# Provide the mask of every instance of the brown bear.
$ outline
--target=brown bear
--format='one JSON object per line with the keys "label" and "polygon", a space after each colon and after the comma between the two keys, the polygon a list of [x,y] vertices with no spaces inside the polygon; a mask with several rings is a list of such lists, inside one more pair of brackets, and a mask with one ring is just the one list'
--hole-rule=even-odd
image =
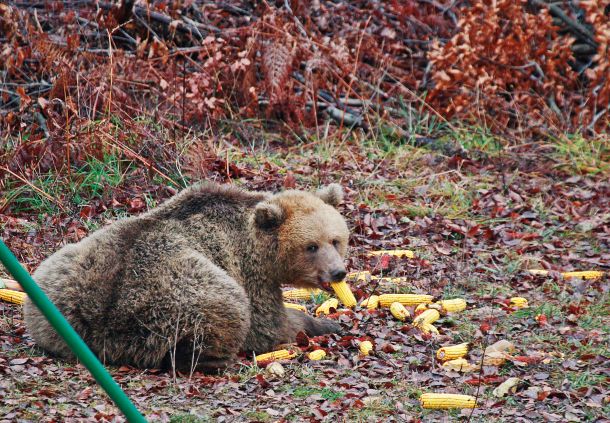
{"label": "brown bear", "polygon": [[[337,332],[340,326],[331,320],[314,318],[305,313],[284,308],[281,286],[287,284],[299,287],[322,287],[325,282],[338,281],[345,277],[344,258],[347,250],[348,227],[335,207],[342,199],[342,188],[334,183],[314,193],[290,190],[275,194],[245,191],[232,186],[206,183],[186,189],[158,207],[144,214],[115,222],[75,244],[65,246],[42,263],[34,274],[34,278],[92,350],[106,363],[131,365],[143,368],[156,368],[170,363],[180,369],[212,370],[227,366],[239,351],[259,353],[268,351],[278,344],[294,341],[297,333],[303,331],[311,336]],[[70,350],[34,305],[28,300],[25,306],[25,320],[30,333],[40,347],[60,357],[72,358]]]}

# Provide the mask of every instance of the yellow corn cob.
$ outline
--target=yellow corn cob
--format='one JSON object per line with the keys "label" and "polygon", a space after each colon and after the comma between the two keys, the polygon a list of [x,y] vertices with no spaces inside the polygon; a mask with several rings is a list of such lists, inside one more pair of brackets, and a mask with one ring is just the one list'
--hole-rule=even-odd
{"label": "yellow corn cob", "polygon": [[330,284],[339,299],[345,306],[350,308],[356,306],[357,302],[349,286],[344,280],[340,282],[334,282]]}
{"label": "yellow corn cob", "polygon": [[442,308],[445,312],[460,312],[466,309],[467,305],[466,300],[461,298],[455,298],[457,299],[443,300],[439,301],[438,303]]}
{"label": "yellow corn cob", "polygon": [[406,319],[410,317],[410,315],[403,305],[398,302],[393,302],[390,307],[390,310],[393,316],[397,319],[401,321],[405,321]]}
{"label": "yellow corn cob", "polygon": [[307,312],[307,308],[304,306],[303,305],[290,303],[284,302],[284,304],[285,308],[298,310],[303,312]]}
{"label": "yellow corn cob", "polygon": [[24,292],[17,291],[6,289],[0,289],[0,300],[17,304],[21,305],[24,303],[27,296]]}
{"label": "yellow corn cob", "polygon": [[268,362],[281,360],[294,358],[297,354],[295,352],[283,349],[284,350],[279,350],[267,353],[262,354],[255,356],[255,362],[258,363]]}
{"label": "yellow corn cob", "polygon": [[390,306],[394,302],[398,302],[406,306],[415,306],[419,304],[426,303],[432,303],[434,297],[430,295],[406,294],[384,294],[379,296],[380,305],[384,307]]}
{"label": "yellow corn cob", "polygon": [[316,310],[316,316],[318,316],[322,314],[330,314],[330,309],[332,308],[336,309],[338,306],[338,300],[334,298],[332,298],[327,300],[319,306]]}
{"label": "yellow corn cob", "polygon": [[425,393],[420,396],[420,401],[423,408],[430,409],[441,409],[464,408],[475,408],[476,404],[476,399],[474,396],[455,394],[433,393]]}
{"label": "yellow corn cob", "polygon": [[319,289],[296,289],[294,290],[284,291],[282,294],[284,299],[299,300],[307,300],[311,299],[312,295],[317,295],[323,292]]}
{"label": "yellow corn cob", "polygon": [[563,271],[562,276],[567,279],[573,278],[590,279],[598,279],[604,276],[605,273],[601,271],[574,271],[572,272],[564,272]]}
{"label": "yellow corn cob", "polygon": [[379,251],[373,251],[368,253],[368,256],[374,256],[387,255],[399,257],[406,257],[411,259],[415,257],[415,255],[413,251],[409,250],[381,250]]}
{"label": "yellow corn cob", "polygon": [[433,309],[429,309],[414,318],[413,325],[416,326],[422,326],[427,324],[431,324],[440,318],[440,314],[437,310]]}
{"label": "yellow corn cob", "polygon": [[528,301],[526,298],[520,297],[513,297],[511,298],[510,299],[510,304],[512,307],[520,309],[521,308],[527,308],[528,306]]}
{"label": "yellow corn cob", "polygon": [[456,359],[464,357],[468,352],[469,343],[463,343],[455,345],[451,346],[443,347],[437,350],[436,355],[438,359],[443,361]]}
{"label": "yellow corn cob", "polygon": [[434,325],[429,323],[426,323],[419,326],[417,326],[422,332],[427,334],[430,333],[437,335],[441,335],[440,334],[438,330]]}
{"label": "yellow corn cob", "polygon": [[356,272],[351,272],[346,275],[346,279],[348,280],[361,281],[366,281],[368,276],[372,278],[369,271],[358,271]]}
{"label": "yellow corn cob", "polygon": [[417,306],[414,311],[415,313],[422,312],[428,309],[428,304],[423,303],[418,305]]}
{"label": "yellow corn cob", "polygon": [[361,307],[365,307],[370,310],[375,309],[377,309],[379,305],[379,296],[375,295],[373,295],[368,298],[362,301],[360,304]]}
{"label": "yellow corn cob", "polygon": [[[605,272],[601,271],[574,271],[570,272],[561,272],[561,275],[566,279],[574,278],[589,279],[598,279],[604,276]],[[549,271],[545,270],[537,269],[532,269],[527,271],[531,274],[536,275],[545,276],[549,274]]]}
{"label": "yellow corn cob", "polygon": [[323,350],[316,350],[311,352],[307,355],[310,360],[320,360],[326,357],[326,352]]}
{"label": "yellow corn cob", "polygon": [[364,355],[368,355],[371,353],[369,352],[373,350],[373,344],[369,341],[363,341],[362,343],[361,341],[359,348],[360,352]]}

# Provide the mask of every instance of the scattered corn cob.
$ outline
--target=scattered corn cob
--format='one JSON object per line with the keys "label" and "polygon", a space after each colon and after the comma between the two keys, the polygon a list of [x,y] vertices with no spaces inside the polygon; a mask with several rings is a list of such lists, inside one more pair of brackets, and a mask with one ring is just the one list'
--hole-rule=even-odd
{"label": "scattered corn cob", "polygon": [[441,335],[440,334],[438,330],[434,325],[429,323],[426,323],[419,326],[417,326],[422,332],[427,334],[430,333],[437,335]]}
{"label": "scattered corn cob", "polygon": [[281,360],[294,358],[297,354],[295,352],[283,349],[284,350],[279,350],[267,353],[262,354],[255,356],[255,363],[262,363]]}
{"label": "scattered corn cob", "polygon": [[455,298],[457,299],[443,300],[439,301],[438,303],[442,308],[445,312],[460,312],[466,309],[467,305],[466,300],[461,298]]}
{"label": "scattered corn cob", "polygon": [[359,349],[362,354],[366,356],[370,354],[370,353],[373,349],[373,344],[369,341],[364,341],[360,343],[359,348]]}
{"label": "scattered corn cob", "polygon": [[511,298],[510,299],[510,305],[515,308],[519,309],[528,307],[528,301],[526,298],[520,297],[513,297]]}
{"label": "scattered corn cob", "polygon": [[336,309],[338,306],[338,300],[334,298],[332,298],[327,300],[319,306],[316,310],[316,316],[318,316],[322,314],[330,314],[330,309],[332,308]]}
{"label": "scattered corn cob", "polygon": [[463,343],[451,346],[443,347],[437,350],[436,355],[437,358],[444,361],[462,358],[468,353],[468,349],[469,345],[468,343]]}
{"label": "scattered corn cob", "polygon": [[339,299],[345,306],[350,308],[356,306],[357,302],[349,286],[344,280],[340,282],[334,282],[330,284]]}
{"label": "scattered corn cob", "polygon": [[573,278],[590,279],[598,279],[604,276],[605,273],[601,271],[575,271],[571,272],[562,272],[562,276],[567,279]]}
{"label": "scattered corn cob", "polygon": [[323,292],[319,289],[296,289],[294,290],[284,291],[282,295],[284,299],[299,300],[307,300],[311,299],[312,295],[317,295]]}
{"label": "scattered corn cob", "polygon": [[370,310],[373,309],[377,309],[379,305],[379,296],[375,295],[371,295],[370,297],[362,301],[360,304],[361,307],[365,307]]}
{"label": "scattered corn cob", "polygon": [[423,408],[432,409],[441,409],[464,408],[475,408],[476,404],[476,398],[472,396],[456,394],[432,393],[421,394],[420,401]]}
{"label": "scattered corn cob", "polygon": [[307,312],[307,308],[304,306],[303,305],[290,303],[284,302],[285,309],[286,308],[298,310],[303,312]]}
{"label": "scattered corn cob", "polygon": [[437,310],[433,309],[428,309],[422,313],[414,318],[413,323],[414,326],[422,326],[427,324],[431,324],[440,318],[440,314]]}
{"label": "scattered corn cob", "polygon": [[321,350],[316,350],[311,352],[307,355],[310,360],[314,360],[315,361],[320,360],[326,357],[326,353],[325,351],[320,349]]}
{"label": "scattered corn cob", "polygon": [[0,289],[0,300],[17,304],[21,305],[24,303],[27,296],[24,292],[16,291],[8,289]]}
{"label": "scattered corn cob", "polygon": [[402,304],[398,302],[393,302],[390,307],[390,310],[393,316],[397,319],[401,321],[404,321],[411,316],[409,313]]}
{"label": "scattered corn cob", "polygon": [[414,311],[415,313],[422,312],[428,309],[428,304],[423,303],[418,305],[417,306]]}
{"label": "scattered corn cob", "polygon": [[[576,278],[587,279],[598,279],[604,276],[605,272],[601,271],[573,271],[569,272],[561,272],[561,275],[566,279]],[[545,276],[549,274],[549,271],[540,269],[532,269],[527,271],[531,274],[536,275]]]}
{"label": "scattered corn cob", "polygon": [[434,297],[430,295],[406,294],[384,294],[379,296],[380,305],[384,307],[388,307],[394,302],[398,302],[406,306],[415,306],[419,304],[426,303],[432,303]]}
{"label": "scattered corn cob", "polygon": [[506,380],[496,388],[493,390],[492,394],[496,397],[501,398],[508,394],[515,394],[521,381],[522,380],[516,377],[511,377]]}
{"label": "scattered corn cob", "polygon": [[379,251],[373,251],[368,253],[368,257],[373,256],[388,255],[398,257],[406,257],[411,259],[415,257],[415,255],[413,251],[409,250],[381,250]]}

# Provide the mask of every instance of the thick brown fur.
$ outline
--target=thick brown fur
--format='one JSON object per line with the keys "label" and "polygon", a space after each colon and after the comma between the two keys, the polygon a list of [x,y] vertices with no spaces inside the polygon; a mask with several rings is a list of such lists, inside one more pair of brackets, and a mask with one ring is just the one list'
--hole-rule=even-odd
{"label": "thick brown fur", "polygon": [[[239,351],[260,353],[269,351],[277,344],[294,341],[296,333],[304,331],[311,336],[338,331],[338,325],[330,320],[313,318],[302,312],[284,309],[280,286],[284,284],[312,287],[344,275],[343,259],[346,254],[348,231],[344,220],[334,207],[342,198],[341,188],[334,184],[315,193],[291,190],[277,194],[249,192],[230,186],[203,184],[187,189],[148,213],[113,223],[75,244],[67,245],[43,262],[34,274],[34,278],[93,351],[106,363],[131,365],[143,368],[153,368],[172,363],[179,369],[214,369],[229,363]],[[25,306],[25,318],[29,331],[39,346],[57,356],[69,359],[73,357],[67,346],[29,299]]]}

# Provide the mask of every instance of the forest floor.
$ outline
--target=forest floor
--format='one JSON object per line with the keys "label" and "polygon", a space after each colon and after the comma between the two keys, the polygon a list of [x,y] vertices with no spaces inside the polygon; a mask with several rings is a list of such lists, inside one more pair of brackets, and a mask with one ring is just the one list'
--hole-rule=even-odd
{"label": "forest floor", "polygon": [[[343,334],[311,339],[304,352],[318,345],[328,350],[328,359],[313,363],[304,355],[283,363],[285,376],[275,376],[244,359],[217,376],[172,374],[153,370],[109,367],[112,374],[141,411],[152,421],[435,421],[471,418],[476,421],[605,421],[610,413],[609,327],[610,289],[608,275],[596,280],[564,279],[557,271],[610,269],[610,223],[609,144],[575,137],[512,145],[473,127],[446,136],[469,150],[468,154],[450,156],[381,136],[340,130],[287,145],[254,122],[227,124],[224,130],[177,136],[146,120],[126,122],[111,118],[96,121],[94,131],[123,140],[97,158],[91,157],[69,171],[31,174],[27,182],[9,175],[0,210],[0,236],[30,271],[61,246],[78,240],[115,219],[144,212],[168,198],[180,188],[202,179],[236,184],[251,189],[274,191],[286,187],[313,189],[324,183],[339,182],[347,189],[342,211],[352,231],[348,265],[350,271],[370,270],[373,275],[405,277],[401,282],[352,282],[358,299],[376,292],[425,293],[441,298],[466,298],[468,310],[443,316],[438,322],[439,336],[424,335],[410,325],[397,321],[387,310],[360,310],[330,316],[343,324]],[[0,421],[70,421],[81,417],[91,421],[122,421],[123,417],[83,367],[49,357],[34,345],[26,330],[20,306],[0,302]],[[516,352],[501,366],[484,366],[470,373],[444,370],[434,354],[440,346],[471,342],[469,361],[478,366],[483,348],[502,338],[515,344]],[[480,405],[474,410],[422,410],[418,400],[423,392],[445,392],[477,395]],[[369,251],[406,248],[415,251],[415,259],[367,257]],[[171,145],[176,159],[151,163],[141,158],[161,145]],[[521,379],[516,391],[498,399],[491,392],[510,376]],[[367,338],[374,342],[376,354],[365,357],[358,353],[358,341]],[[509,297],[527,297],[529,308],[517,310],[508,306]],[[532,276],[527,269],[552,269],[548,276]],[[303,302],[311,313],[322,297]]]}
{"label": "forest floor", "polygon": [[[350,281],[359,301],[375,292],[432,294],[439,299],[465,298],[467,310],[442,316],[436,324],[441,334],[432,336],[394,318],[387,309],[342,311],[329,316],[342,324],[342,334],[299,340],[302,355],[283,363],[284,376],[274,375],[243,358],[220,375],[187,374],[109,366],[110,372],[149,420],[174,422],[395,421],[566,421],[607,422],[610,414],[610,165],[607,2],[553,2],[568,22],[588,23],[576,46],[546,11],[547,2],[481,1],[237,1],[0,1],[0,236],[30,272],[55,251],[118,219],[148,211],[190,184],[203,180],[231,183],[253,190],[310,189],[338,181],[347,193],[340,209],[352,230],[347,269],[398,279]],[[0,422],[124,421],[122,415],[81,365],[56,360],[37,348],[25,328],[21,307],[0,301]],[[471,394],[479,400],[475,410],[424,410],[418,399],[427,392]],[[444,369],[435,354],[438,347],[470,342],[469,361],[476,369],[467,373]],[[480,366],[483,349],[501,339],[516,346],[504,364]],[[369,257],[367,253],[383,249],[410,249],[415,258]],[[560,272],[597,269],[606,273],[599,279],[564,278]],[[520,379],[515,391],[498,398],[492,391],[512,376]],[[326,360],[310,361],[305,354],[316,347],[327,350]],[[516,310],[508,299],[525,296],[530,307]],[[359,355],[359,342],[373,341],[374,354]],[[303,302],[312,314],[324,294]],[[531,269],[549,269],[547,276],[530,274]],[[134,6],[130,12],[117,4]]]}

